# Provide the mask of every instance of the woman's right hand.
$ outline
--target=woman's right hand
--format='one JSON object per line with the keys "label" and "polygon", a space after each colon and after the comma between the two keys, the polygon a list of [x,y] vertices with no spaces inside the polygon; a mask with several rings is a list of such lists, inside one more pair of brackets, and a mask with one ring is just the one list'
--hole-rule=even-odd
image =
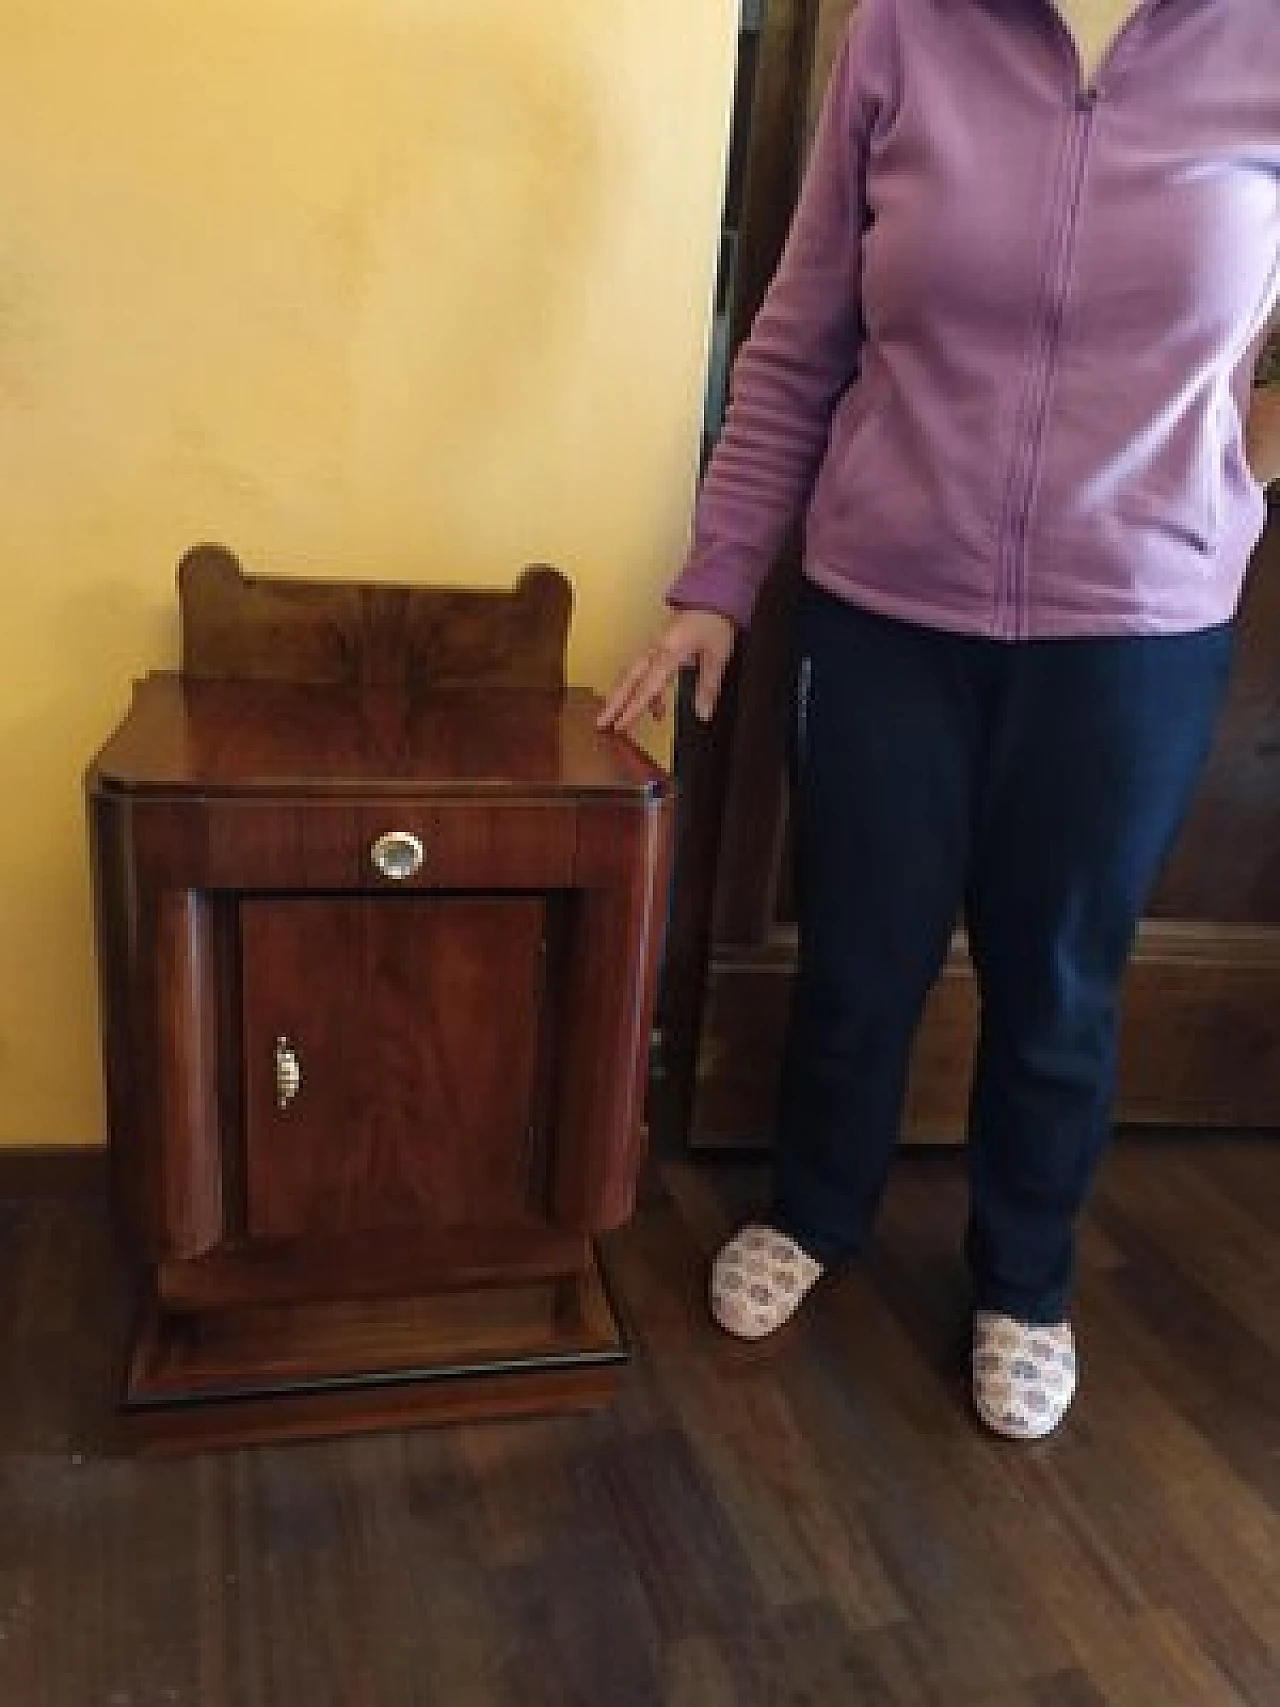
{"label": "woman's right hand", "polygon": [[629,733],[646,711],[661,717],[665,708],[670,687],[682,667],[696,666],[695,710],[701,721],[711,720],[738,634],[733,620],[713,611],[689,609],[675,614],[657,640],[635,660],[621,678],[600,714],[599,728]]}

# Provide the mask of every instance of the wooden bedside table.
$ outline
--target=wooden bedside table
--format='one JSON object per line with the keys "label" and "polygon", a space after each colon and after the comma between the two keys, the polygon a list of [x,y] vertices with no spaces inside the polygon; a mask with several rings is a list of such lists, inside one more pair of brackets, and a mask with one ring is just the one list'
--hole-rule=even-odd
{"label": "wooden bedside table", "polygon": [[595,732],[596,699],[562,686],[570,592],[552,571],[531,571],[509,595],[246,578],[225,552],[202,548],[180,566],[183,671],[149,676],[88,775],[111,1153],[119,1214],[140,1277],[141,1318],[125,1386],[124,1411],[144,1444],[219,1443],[581,1407],[607,1400],[625,1351],[593,1254],[593,1237],[630,1216],[641,1158],[642,1102],[671,825],[667,781],[628,743]]}

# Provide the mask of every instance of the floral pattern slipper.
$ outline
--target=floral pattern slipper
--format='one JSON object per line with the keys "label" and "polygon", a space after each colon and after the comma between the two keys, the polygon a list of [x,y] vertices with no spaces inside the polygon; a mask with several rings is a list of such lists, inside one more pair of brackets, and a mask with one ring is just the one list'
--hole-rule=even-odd
{"label": "floral pattern slipper", "polygon": [[710,1287],[711,1310],[716,1321],[726,1332],[745,1340],[760,1340],[777,1331],[790,1319],[824,1271],[792,1238],[768,1226],[750,1225],[738,1232],[723,1248],[713,1263]]}
{"label": "floral pattern slipper", "polygon": [[974,1320],[972,1371],[974,1405],[983,1423],[995,1433],[1012,1439],[1031,1440],[1046,1436],[1062,1422],[1075,1394],[1077,1382],[1077,1361],[1071,1325],[1065,1321],[1049,1326],[1026,1324],[997,1313],[979,1311]]}

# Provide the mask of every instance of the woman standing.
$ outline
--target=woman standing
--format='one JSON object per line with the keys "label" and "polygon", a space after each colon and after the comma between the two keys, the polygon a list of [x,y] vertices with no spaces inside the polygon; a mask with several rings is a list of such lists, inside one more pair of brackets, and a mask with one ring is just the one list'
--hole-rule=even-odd
{"label": "woman standing", "polygon": [[662,697],[679,667],[696,664],[698,712],[710,716],[733,645],[790,525],[808,512],[792,718],[800,956],[779,1116],[775,1202],[767,1223],[742,1229],[715,1260],[711,1307],[728,1332],[758,1339],[788,1320],[823,1271],[852,1257],[867,1240],[896,1138],[912,1036],[962,911],[983,998],[970,1124],[975,1406],[990,1428],[1021,1439],[1046,1434],[1066,1413],[1077,1379],[1069,1310],[1074,1227],[1110,1127],[1118,985],[1139,917],[1185,809],[1222,700],[1241,581],[1265,519],[1263,482],[1280,475],[1280,413],[1253,377],[1280,302],[1280,26],[1271,0],[862,0],[834,70],[808,173],[781,268],[734,370],[732,405],[697,508],[692,553],[670,596],[677,615],[616,689],[601,722],[626,729]]}

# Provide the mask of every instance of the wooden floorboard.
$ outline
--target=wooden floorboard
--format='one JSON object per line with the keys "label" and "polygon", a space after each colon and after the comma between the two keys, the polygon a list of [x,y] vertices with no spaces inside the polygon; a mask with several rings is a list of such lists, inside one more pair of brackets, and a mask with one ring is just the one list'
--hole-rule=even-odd
{"label": "wooden floorboard", "polygon": [[597,1417],[434,1431],[144,1463],[120,1452],[109,1409],[128,1307],[101,1196],[21,1193],[0,1205],[0,1704],[25,1707],[799,1707],[1280,1707],[1280,1143],[1261,1139],[1140,1139],[1113,1151],[1083,1235],[1078,1310],[1083,1396],[1059,1437],[1028,1449],[991,1440],[971,1420],[965,1394],[966,1281],[957,1253],[965,1208],[962,1156],[906,1154],[896,1170],[876,1245],[858,1269],[822,1290],[801,1322],[768,1347],[736,1346],[711,1328],[702,1305],[707,1255],[764,1190],[758,1167],[667,1160],[654,1167],[636,1222],[609,1243],[608,1266],[636,1351],[613,1410]]}

